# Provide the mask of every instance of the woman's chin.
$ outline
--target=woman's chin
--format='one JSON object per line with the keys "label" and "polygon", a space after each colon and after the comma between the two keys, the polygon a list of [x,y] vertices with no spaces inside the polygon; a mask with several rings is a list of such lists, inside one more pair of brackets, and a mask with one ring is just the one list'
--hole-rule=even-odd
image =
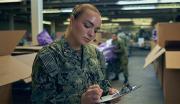
{"label": "woman's chin", "polygon": [[90,42],[88,41],[82,41],[81,44],[84,45],[88,44]]}

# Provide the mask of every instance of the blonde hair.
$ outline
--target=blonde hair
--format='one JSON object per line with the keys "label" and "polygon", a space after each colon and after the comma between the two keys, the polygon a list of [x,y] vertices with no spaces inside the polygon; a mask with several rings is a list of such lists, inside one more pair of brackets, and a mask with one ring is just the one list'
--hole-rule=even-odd
{"label": "blonde hair", "polygon": [[73,18],[76,19],[82,15],[86,10],[91,10],[99,14],[100,15],[101,15],[99,11],[94,5],[90,4],[79,4],[81,5],[76,5],[73,10],[71,16],[75,17]]}
{"label": "blonde hair", "polygon": [[[76,5],[73,9],[71,16],[75,19],[77,19],[87,10],[91,10],[97,13],[101,16],[101,15],[99,11],[94,5],[90,4],[78,4],[80,5]],[[70,25],[69,25],[66,30],[66,33],[70,32],[71,28],[70,30]]]}

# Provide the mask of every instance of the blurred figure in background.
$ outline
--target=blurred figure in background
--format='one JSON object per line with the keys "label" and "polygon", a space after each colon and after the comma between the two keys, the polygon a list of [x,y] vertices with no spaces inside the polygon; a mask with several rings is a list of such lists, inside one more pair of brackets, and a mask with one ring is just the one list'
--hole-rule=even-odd
{"label": "blurred figure in background", "polygon": [[126,85],[129,85],[128,78],[128,54],[127,49],[125,45],[125,42],[115,34],[113,34],[112,37],[112,45],[113,45],[117,48],[113,50],[113,53],[118,57],[114,60],[113,61],[111,66],[113,67],[113,71],[114,71],[116,75],[114,79],[114,80],[118,80],[120,78],[118,77],[121,72],[122,72],[124,76],[124,80],[125,79],[123,83]]}

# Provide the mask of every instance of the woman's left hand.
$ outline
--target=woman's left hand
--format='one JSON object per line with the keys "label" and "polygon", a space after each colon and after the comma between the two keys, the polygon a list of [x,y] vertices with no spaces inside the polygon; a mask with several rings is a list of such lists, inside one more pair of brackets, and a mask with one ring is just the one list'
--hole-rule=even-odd
{"label": "woman's left hand", "polygon": [[[109,94],[112,95],[118,92],[118,90],[114,88],[110,88],[109,90]],[[112,104],[118,103],[121,99],[121,97],[119,97],[111,101]]]}

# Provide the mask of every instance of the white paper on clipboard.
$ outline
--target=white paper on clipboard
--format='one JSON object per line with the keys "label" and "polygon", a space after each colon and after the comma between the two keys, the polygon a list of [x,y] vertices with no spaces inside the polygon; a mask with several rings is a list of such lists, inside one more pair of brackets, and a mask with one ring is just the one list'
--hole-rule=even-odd
{"label": "white paper on clipboard", "polygon": [[117,98],[127,94],[141,87],[142,86],[132,86],[132,89],[126,92],[122,92],[124,93],[120,92],[118,94],[116,93],[112,95],[109,95],[101,97],[100,101],[98,102],[101,103],[105,102],[110,101]]}

